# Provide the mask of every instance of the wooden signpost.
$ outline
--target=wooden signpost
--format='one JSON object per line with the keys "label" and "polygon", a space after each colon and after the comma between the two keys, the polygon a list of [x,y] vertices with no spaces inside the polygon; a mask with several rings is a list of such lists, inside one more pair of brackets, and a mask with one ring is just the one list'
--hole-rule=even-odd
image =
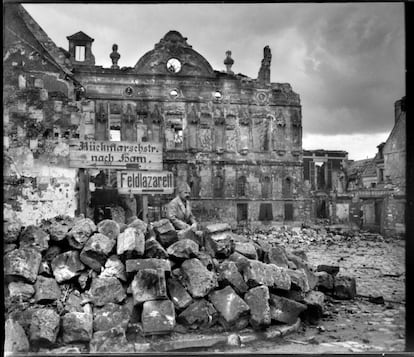
{"label": "wooden signpost", "polygon": [[117,171],[117,186],[119,194],[172,194],[174,191],[174,178],[172,172],[164,171]]}
{"label": "wooden signpost", "polygon": [[81,140],[71,140],[69,146],[69,163],[70,167],[85,168],[101,168],[124,169],[130,168],[142,170],[162,170],[162,144],[149,142],[129,142],[121,141],[117,142],[105,141]]}
{"label": "wooden signpost", "polygon": [[[115,169],[117,172],[117,188],[119,194],[138,194],[142,196],[143,210],[143,219],[147,222],[148,202],[148,194],[172,194],[174,191],[174,179],[173,172],[163,171],[162,152],[162,143],[145,142],[107,141],[82,140],[71,140],[69,144],[69,166],[75,168],[80,168],[80,173],[83,173],[86,168]],[[86,207],[83,208],[86,213]]]}

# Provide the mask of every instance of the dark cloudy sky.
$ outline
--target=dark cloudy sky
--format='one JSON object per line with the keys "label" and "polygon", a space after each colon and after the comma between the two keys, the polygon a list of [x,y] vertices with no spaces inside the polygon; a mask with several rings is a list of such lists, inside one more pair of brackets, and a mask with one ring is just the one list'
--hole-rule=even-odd
{"label": "dark cloudy sky", "polygon": [[269,45],[272,52],[271,82],[290,83],[301,98],[303,119],[303,149],[323,149],[348,151],[350,159],[362,159],[375,156],[376,146],[387,139],[394,122],[394,102],[405,95],[405,52],[404,9],[402,3],[286,4],[258,4],[110,4],[24,4],[26,9],[59,47],[68,48],[66,36],[82,31],[94,39],[93,50],[97,65],[111,67],[110,55],[112,44],[118,43],[120,56],[119,66],[134,66],[140,57],[148,51],[170,30],[176,30],[189,39],[188,43],[208,60],[215,70],[224,70],[225,51],[231,50],[234,61],[233,69],[235,73],[241,73],[256,79],[263,54],[263,47]]}

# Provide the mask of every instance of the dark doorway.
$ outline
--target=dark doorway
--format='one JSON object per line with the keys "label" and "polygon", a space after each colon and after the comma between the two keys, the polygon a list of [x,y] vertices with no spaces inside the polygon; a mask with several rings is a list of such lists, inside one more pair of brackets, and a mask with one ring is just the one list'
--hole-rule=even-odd
{"label": "dark doorway", "polygon": [[238,222],[243,221],[247,221],[248,217],[248,204],[246,203],[238,203],[237,206],[237,220]]}
{"label": "dark doorway", "polygon": [[382,201],[375,201],[375,224],[379,226],[381,226],[382,208]]}
{"label": "dark doorway", "polygon": [[285,203],[284,208],[284,220],[287,221],[292,221],[293,219],[293,204],[291,203]]}
{"label": "dark doorway", "polygon": [[270,203],[261,203],[260,205],[259,216],[259,220],[262,221],[272,221],[273,219],[272,204]]}
{"label": "dark doorway", "polygon": [[327,208],[327,203],[325,199],[321,198],[319,198],[316,202],[317,205],[316,210],[316,214],[317,218],[322,218],[320,219],[326,218],[328,217]]}

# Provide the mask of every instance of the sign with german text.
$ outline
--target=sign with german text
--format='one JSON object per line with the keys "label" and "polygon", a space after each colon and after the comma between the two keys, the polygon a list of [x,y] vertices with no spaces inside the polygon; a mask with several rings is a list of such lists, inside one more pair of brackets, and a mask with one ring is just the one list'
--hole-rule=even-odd
{"label": "sign with german text", "polygon": [[117,171],[117,183],[118,193],[123,194],[172,194],[174,191],[174,178],[172,172],[164,171]]}
{"label": "sign with german text", "polygon": [[131,142],[119,141],[115,142],[107,141],[79,140],[71,140],[69,146],[69,166],[77,168],[102,168],[125,169],[129,168],[143,170],[162,170],[162,144],[151,142]]}

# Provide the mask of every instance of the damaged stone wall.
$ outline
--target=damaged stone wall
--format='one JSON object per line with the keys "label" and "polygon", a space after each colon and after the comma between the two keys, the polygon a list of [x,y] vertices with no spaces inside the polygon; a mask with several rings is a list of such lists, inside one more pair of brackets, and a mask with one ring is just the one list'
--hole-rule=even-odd
{"label": "damaged stone wall", "polygon": [[79,111],[78,103],[71,98],[70,94],[74,92],[73,83],[65,79],[63,72],[46,54],[38,40],[24,27],[16,12],[10,11],[6,27],[3,62],[3,138],[4,160],[3,170],[4,186],[4,219],[7,224],[27,225],[39,223],[41,219],[63,214],[74,216],[77,207],[76,196],[76,170],[68,168],[68,157],[69,151],[68,140],[78,135],[77,123],[75,119]]}

